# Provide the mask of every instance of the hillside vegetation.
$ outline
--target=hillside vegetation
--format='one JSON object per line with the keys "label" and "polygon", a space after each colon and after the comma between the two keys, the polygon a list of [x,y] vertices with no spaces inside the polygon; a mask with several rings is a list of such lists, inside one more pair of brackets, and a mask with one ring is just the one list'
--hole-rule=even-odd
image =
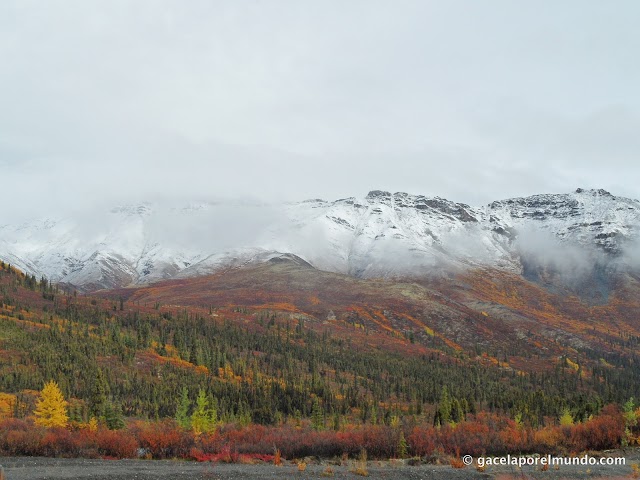
{"label": "hillside vegetation", "polygon": [[[635,410],[630,398],[639,396],[637,341],[630,297],[615,298],[607,307],[587,307],[574,298],[561,299],[525,281],[515,282],[495,274],[470,274],[442,285],[355,279],[286,263],[273,263],[212,276],[166,283],[142,288],[100,292],[93,296],[75,295],[0,264],[0,417],[15,419],[0,428],[0,449],[14,453],[46,453],[50,450],[21,451],[1,432],[45,432],[31,422],[41,388],[53,379],[68,402],[68,429],[90,436],[109,428],[132,437],[131,443],[154,449],[144,435],[169,436],[187,446],[178,455],[192,451],[217,455],[243,444],[251,453],[272,454],[274,445],[289,455],[358,453],[362,446],[381,456],[424,455],[434,451],[530,451],[610,447],[634,440],[634,423],[620,412],[625,401],[627,413]],[[308,432],[301,450],[286,444],[298,431]],[[460,443],[464,431],[479,428],[475,446]],[[599,421],[610,426],[611,436],[591,432]],[[620,407],[610,407],[599,417],[602,407],[615,402]],[[557,430],[561,422],[577,432]],[[205,437],[214,444],[199,445]],[[153,456],[172,456],[168,451]]]}

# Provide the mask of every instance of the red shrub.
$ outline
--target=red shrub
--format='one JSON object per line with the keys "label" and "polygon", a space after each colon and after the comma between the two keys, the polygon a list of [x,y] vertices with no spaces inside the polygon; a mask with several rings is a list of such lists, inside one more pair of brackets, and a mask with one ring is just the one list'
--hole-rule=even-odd
{"label": "red shrub", "polygon": [[35,430],[21,431],[20,430],[8,432],[7,436],[8,452],[14,455],[24,455],[31,456],[42,455],[40,444],[43,434],[43,432]]}
{"label": "red shrub", "polygon": [[390,458],[396,456],[399,439],[399,430],[386,426],[364,426],[341,432],[337,432],[335,441],[339,445],[342,452],[350,455],[355,456],[364,448],[369,456],[373,458]]}
{"label": "red shrub", "polygon": [[274,455],[266,454],[251,454],[246,456],[254,460],[257,460],[261,462],[268,463],[273,463],[274,461],[275,456]]}
{"label": "red shrub", "polygon": [[8,418],[0,421],[0,436],[5,432],[11,431],[15,431],[19,430],[24,431],[35,428],[33,422],[27,422],[27,421],[15,418]]}
{"label": "red shrub", "polygon": [[176,458],[186,458],[189,454],[194,442],[193,437],[190,432],[187,432],[182,429],[172,420],[164,420],[159,422],[137,422],[131,425],[130,429],[132,434],[137,438],[140,447],[148,450],[152,457],[157,459]]}
{"label": "red shrub", "polygon": [[212,454],[219,453],[222,449],[226,442],[226,440],[222,437],[217,430],[214,434],[203,434],[194,440],[198,449],[207,454]]}
{"label": "red shrub", "polygon": [[198,462],[209,462],[215,460],[216,454],[210,453],[205,453],[200,449],[195,447],[190,450],[189,457],[190,458]]}
{"label": "red shrub", "polygon": [[20,455],[33,456],[40,455],[40,442],[44,434],[44,430],[31,425],[28,429],[19,424],[13,424],[0,431],[0,451],[8,455]]}
{"label": "red shrub", "polygon": [[238,452],[232,449],[229,445],[225,445],[222,449],[220,453],[213,455],[212,461],[226,463],[237,463],[239,456]]}
{"label": "red shrub", "polygon": [[573,426],[570,433],[569,444],[570,448],[574,451],[595,450],[601,450],[615,448],[620,446],[625,427],[624,420],[619,410],[614,405],[610,405],[603,408],[600,415],[586,422],[585,424]]}
{"label": "red shrub", "polygon": [[487,425],[477,422],[465,422],[458,425],[454,428],[443,427],[440,432],[441,443],[445,452],[450,453],[459,452],[476,456],[484,454],[490,441],[490,431]]}
{"label": "red shrub", "polygon": [[285,458],[291,458],[312,455],[313,438],[317,432],[304,430],[294,429],[288,426],[272,427],[267,427],[260,425],[251,425],[247,427],[231,429],[223,433],[228,443],[224,449],[230,448],[234,451],[244,454],[272,454],[275,448],[279,449]]}
{"label": "red shrub", "polygon": [[97,452],[91,450],[91,443],[84,438],[81,432],[73,432],[62,428],[46,429],[36,426],[31,422],[14,419],[0,423],[0,452],[11,455],[46,456],[76,457],[80,456],[87,457],[95,457]]}
{"label": "red shrub", "polygon": [[[274,451],[279,450],[283,458],[302,458],[308,456],[330,457],[344,455],[356,456],[364,449],[373,458],[389,458],[397,456],[401,430],[384,425],[370,426],[353,426],[341,431],[315,431],[308,427],[298,428],[288,425],[273,427],[254,425],[243,427],[229,424],[213,434],[204,434],[194,438],[192,433],[181,428],[172,420],[157,422],[132,422],[127,430],[111,431],[100,429],[96,431],[89,430],[45,429],[25,420],[9,419],[0,422],[0,455],[30,455],[129,458],[135,457],[140,446],[155,458],[190,458],[200,461],[234,462],[255,460],[272,461]],[[533,452],[543,453],[578,452],[588,450],[600,450],[619,447],[624,433],[624,420],[618,407],[606,406],[598,416],[583,424],[549,427],[537,430],[517,425],[513,420],[493,414],[482,413],[456,425],[446,425],[438,429],[425,426],[416,426],[406,438],[412,454],[421,456],[430,455],[437,451],[450,454],[491,455]]]}
{"label": "red shrub", "polygon": [[63,428],[51,428],[46,431],[40,442],[39,451],[40,455],[51,457],[76,457],[80,456],[82,449],[82,445],[79,436]]}
{"label": "red shrub", "polygon": [[481,413],[465,421],[453,426],[447,425],[436,431],[436,446],[446,453],[453,454],[458,450],[463,454],[475,456],[486,454],[497,455],[512,452],[522,452],[530,448],[530,438],[525,429],[520,428],[509,418],[487,413]]}
{"label": "red shrub", "polygon": [[12,418],[0,421],[0,452],[7,455],[26,455],[31,456],[39,454],[39,447],[41,439],[45,432],[44,429],[35,426],[32,422]]}
{"label": "red shrub", "polygon": [[[499,432],[499,440],[502,446],[502,453],[514,452],[521,453],[532,452],[532,430],[529,428],[519,427],[514,425],[512,426],[508,426]],[[499,453],[497,452],[493,451],[490,453]]]}
{"label": "red shrub", "polygon": [[279,449],[283,458],[302,458],[308,456],[333,456],[341,453],[341,447],[337,441],[335,432],[320,432],[310,429],[298,429],[287,426],[274,429],[263,439],[264,443],[271,442],[272,448],[258,453],[274,452],[273,446]]}
{"label": "red shrub", "polygon": [[133,458],[137,456],[138,443],[132,434],[124,430],[114,431],[101,429],[95,432],[95,439],[98,451],[101,456],[119,458]]}
{"label": "red shrub", "polygon": [[407,442],[413,454],[419,456],[425,456],[432,455],[435,449],[436,433],[434,428],[414,427],[413,431],[407,438]]}
{"label": "red shrub", "polygon": [[250,425],[246,427],[236,428],[230,428],[223,432],[227,444],[238,450],[241,453],[259,453],[272,452],[274,448],[273,437],[274,428],[269,429],[262,425]]}
{"label": "red shrub", "polygon": [[82,428],[84,429],[72,430],[73,435],[75,435],[79,444],[81,445],[81,450],[80,456],[87,458],[99,458],[100,454],[98,450],[98,446],[96,438],[97,434],[97,431],[92,431],[86,428]]}
{"label": "red shrub", "polygon": [[339,432],[331,431],[316,431],[309,428],[295,428],[291,426],[267,427],[259,425],[253,425],[242,428],[226,428],[221,431],[219,441],[225,440],[232,451],[253,456],[257,454],[271,454],[275,448],[279,449],[284,458],[302,458],[308,456],[330,457],[345,454],[357,456],[364,447],[372,458],[388,458],[396,455],[399,442],[399,430],[384,426],[376,426],[354,427],[348,430]]}

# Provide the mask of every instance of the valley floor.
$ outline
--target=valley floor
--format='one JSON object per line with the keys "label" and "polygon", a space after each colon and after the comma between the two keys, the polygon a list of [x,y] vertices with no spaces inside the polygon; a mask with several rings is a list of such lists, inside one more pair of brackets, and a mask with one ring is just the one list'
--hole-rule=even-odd
{"label": "valley floor", "polygon": [[[242,464],[204,463],[164,460],[105,460],[83,459],[59,459],[36,457],[0,457],[0,463],[4,468],[6,480],[136,480],[181,479],[207,480],[264,479],[298,478],[302,479],[319,478],[352,479],[363,477],[352,472],[353,465],[331,465],[327,462],[318,463],[310,462],[304,471],[299,471],[296,464],[287,462],[279,467],[267,464],[249,465]],[[437,480],[462,479],[566,479],[635,478],[633,466],[640,462],[640,448],[626,451],[608,451],[605,456],[626,458],[626,466],[568,466],[542,471],[529,467],[520,470],[515,467],[489,467],[483,473],[472,467],[455,469],[448,465],[426,465],[410,466],[397,461],[393,462],[369,461],[367,468],[369,478],[385,479],[433,479]]]}

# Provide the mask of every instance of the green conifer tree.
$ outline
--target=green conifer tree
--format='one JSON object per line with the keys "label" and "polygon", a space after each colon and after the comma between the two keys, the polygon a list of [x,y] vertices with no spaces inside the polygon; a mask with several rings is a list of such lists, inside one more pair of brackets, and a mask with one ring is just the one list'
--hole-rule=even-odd
{"label": "green conifer tree", "polygon": [[186,386],[182,388],[180,397],[177,403],[176,414],[176,421],[178,425],[185,429],[190,428],[191,424],[191,420],[188,414],[191,404],[191,403],[188,397],[188,390]]}
{"label": "green conifer tree", "polygon": [[398,444],[398,455],[401,459],[406,457],[408,452],[408,444],[405,438],[403,431],[400,431],[400,434]]}
{"label": "green conifer tree", "polygon": [[90,401],[90,415],[100,419],[104,420],[108,397],[108,385],[101,369],[98,369],[94,379],[93,388],[92,386]]}
{"label": "green conifer tree", "polygon": [[437,415],[442,425],[451,421],[451,401],[449,395],[448,390],[445,385],[442,390],[440,400],[438,404],[437,411]]}
{"label": "green conifer tree", "polygon": [[112,402],[108,402],[105,406],[104,418],[107,428],[111,430],[119,430],[124,428],[125,424],[120,405]]}
{"label": "green conifer tree", "polygon": [[217,412],[209,406],[209,401],[204,390],[200,388],[196,402],[196,406],[191,418],[191,426],[195,434],[199,435],[203,433],[212,431],[215,427],[217,422]]}
{"label": "green conifer tree", "polygon": [[312,426],[315,430],[319,431],[324,429],[324,413],[316,396],[313,403],[311,415]]}

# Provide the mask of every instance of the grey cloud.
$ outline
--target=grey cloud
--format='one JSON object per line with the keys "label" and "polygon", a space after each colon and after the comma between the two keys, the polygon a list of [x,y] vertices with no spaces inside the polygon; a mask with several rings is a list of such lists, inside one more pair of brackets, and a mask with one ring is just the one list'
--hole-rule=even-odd
{"label": "grey cloud", "polygon": [[301,2],[119,1],[37,1],[19,0],[0,4],[0,150],[1,202],[12,207],[2,212],[0,222],[41,213],[165,197],[188,199],[257,198],[270,201],[361,195],[374,188],[437,195],[476,205],[509,196],[574,190],[577,186],[604,188],[626,196],[640,197],[636,183],[640,100],[637,89],[640,73],[634,50],[640,35],[633,20],[640,11],[637,2],[596,3],[543,1],[531,6],[504,1],[489,4],[467,1],[439,2],[409,1]]}
{"label": "grey cloud", "polygon": [[568,277],[582,277],[595,266],[603,257],[600,253],[591,248],[577,246],[573,244],[569,245],[563,243],[550,233],[540,229],[528,228],[519,232],[515,247],[525,262],[556,272],[559,272]]}

